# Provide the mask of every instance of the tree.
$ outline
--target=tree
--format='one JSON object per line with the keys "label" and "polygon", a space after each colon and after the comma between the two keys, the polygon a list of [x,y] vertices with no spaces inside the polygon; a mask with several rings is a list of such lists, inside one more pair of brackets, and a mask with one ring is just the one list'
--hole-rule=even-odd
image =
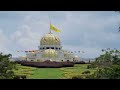
{"label": "tree", "polygon": [[103,54],[96,58],[96,60],[88,67],[97,67],[101,68],[104,67],[108,67],[112,65],[120,65],[120,51],[115,49],[111,50],[113,49],[108,48],[108,49],[105,50],[104,48],[104,50],[102,49]]}
{"label": "tree", "polygon": [[111,65],[113,66],[102,68],[103,69],[99,69],[92,75],[88,77],[88,78],[92,78],[90,77],[92,76],[93,79],[120,79],[120,65]]}
{"label": "tree", "polygon": [[14,78],[14,74],[13,69],[14,69],[16,64],[13,62],[9,60],[12,56],[11,54],[5,55],[2,54],[4,53],[0,53],[0,79],[13,79]]}
{"label": "tree", "polygon": [[100,55],[97,59],[96,57],[96,61],[92,64],[91,63],[91,67],[98,67],[98,70],[93,74],[86,78],[104,79],[120,79],[120,51],[115,49],[114,50],[108,49],[104,50],[105,51],[101,50],[105,53],[102,55]]}

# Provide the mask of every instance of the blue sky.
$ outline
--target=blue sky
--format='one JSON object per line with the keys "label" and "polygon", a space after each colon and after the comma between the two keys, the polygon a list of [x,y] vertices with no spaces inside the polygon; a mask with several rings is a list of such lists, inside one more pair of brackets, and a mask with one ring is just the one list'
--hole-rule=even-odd
{"label": "blue sky", "polygon": [[44,34],[49,32],[49,16],[50,18],[52,23],[61,30],[60,34],[53,32],[55,34],[59,36],[60,36],[63,48],[64,49],[72,51],[80,50],[81,51],[85,51],[85,53],[79,53],[81,54],[75,53],[81,57],[88,58],[93,58],[99,56],[101,53],[101,49],[106,48],[115,48],[120,49],[120,43],[119,39],[120,37],[120,33],[116,32],[118,31],[118,26],[120,23],[120,14],[116,12],[112,11],[0,11],[0,37],[1,35],[0,42],[0,51],[4,53],[9,53],[13,54],[14,57],[22,55],[25,55],[25,53],[18,53],[15,51],[20,50],[37,50],[40,43],[40,39]]}

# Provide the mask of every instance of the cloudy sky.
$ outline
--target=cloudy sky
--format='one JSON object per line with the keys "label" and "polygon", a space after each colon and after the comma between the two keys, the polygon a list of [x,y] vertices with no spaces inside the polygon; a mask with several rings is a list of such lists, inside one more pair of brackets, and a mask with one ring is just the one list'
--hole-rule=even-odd
{"label": "cloudy sky", "polygon": [[[0,11],[0,52],[7,53],[11,53],[14,57],[22,55],[26,55],[25,54],[24,52],[18,53],[17,50],[37,50],[40,43],[40,39],[44,34],[49,32],[49,22],[51,19],[52,24],[53,24],[61,30],[60,34],[53,32],[53,33],[57,35],[61,38],[63,49],[72,51],[76,51],[81,50],[79,51],[83,51],[86,53],[75,53],[78,55],[85,58],[93,58],[99,56],[101,53],[101,49],[106,48],[115,48],[120,49],[120,43],[119,39],[120,37],[120,33],[118,33],[118,26],[120,23],[120,14],[116,12],[112,11]],[[50,20],[49,19],[50,16]]]}

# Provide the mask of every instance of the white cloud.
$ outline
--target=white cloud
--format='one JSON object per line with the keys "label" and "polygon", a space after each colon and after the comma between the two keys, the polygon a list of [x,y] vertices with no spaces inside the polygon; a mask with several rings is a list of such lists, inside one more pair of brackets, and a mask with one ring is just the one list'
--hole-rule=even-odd
{"label": "white cloud", "polygon": [[23,26],[15,32],[13,34],[11,37],[11,38],[17,45],[21,47],[21,49],[27,49],[25,50],[29,49],[27,50],[31,49],[36,48],[35,46],[39,43],[38,37],[39,39],[39,34],[35,32],[32,31],[30,26],[25,25]]}
{"label": "white cloud", "polygon": [[6,35],[4,33],[2,29],[0,29],[0,52],[8,54],[9,53],[11,52],[9,51],[8,46],[10,42]]}
{"label": "white cloud", "polygon": [[[37,12],[33,11],[29,12],[9,12],[21,16],[22,22],[17,21],[18,29],[11,33],[11,35],[7,35],[1,36],[1,43],[5,43],[3,44],[5,45],[1,44],[0,47],[3,47],[7,49],[9,48],[14,51],[18,49],[19,50],[28,50],[37,49],[37,47],[39,44],[40,39],[44,34],[49,32],[49,16],[50,16],[52,23],[56,26],[62,30],[60,31],[62,31],[60,35],[63,47],[69,50],[70,47],[73,51],[75,50],[82,49],[86,51],[87,52],[84,56],[83,54],[82,57],[93,57],[97,56],[101,53],[101,49],[109,47],[114,48],[114,47],[119,48],[119,46],[120,42],[118,40],[120,37],[119,33],[116,33],[117,29],[117,26],[120,22],[120,15],[118,14],[114,14],[111,12],[87,12],[65,11],[48,11],[50,12],[43,11]],[[0,34],[3,34],[3,32],[0,32]],[[15,23],[17,22],[13,22],[11,23]]]}

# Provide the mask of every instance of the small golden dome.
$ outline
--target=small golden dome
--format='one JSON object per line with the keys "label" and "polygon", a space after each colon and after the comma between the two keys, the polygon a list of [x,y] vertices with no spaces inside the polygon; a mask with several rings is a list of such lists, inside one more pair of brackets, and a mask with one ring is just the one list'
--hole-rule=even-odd
{"label": "small golden dome", "polygon": [[49,58],[53,57],[57,57],[58,55],[56,50],[50,49],[48,49],[44,51],[42,56],[45,57]]}
{"label": "small golden dome", "polygon": [[59,37],[56,36],[51,33],[46,34],[45,37],[44,35],[40,41],[40,45],[60,45],[60,41]]}
{"label": "small golden dome", "polygon": [[65,51],[64,54],[65,57],[70,57],[71,55],[71,53]]}
{"label": "small golden dome", "polygon": [[74,56],[74,60],[75,59],[77,60],[81,58],[78,56]]}

